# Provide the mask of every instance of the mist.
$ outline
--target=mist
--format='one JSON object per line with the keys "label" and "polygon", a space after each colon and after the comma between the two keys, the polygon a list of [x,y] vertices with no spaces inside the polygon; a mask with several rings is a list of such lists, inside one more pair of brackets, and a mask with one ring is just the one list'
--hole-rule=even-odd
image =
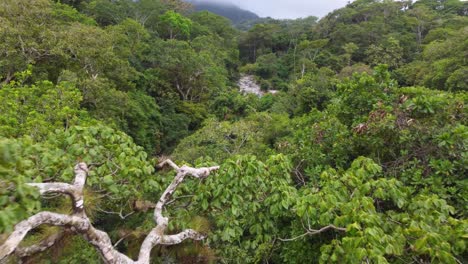
{"label": "mist", "polygon": [[201,2],[211,2],[218,3],[233,4],[257,14],[262,17],[269,17],[281,19],[291,19],[312,16],[322,17],[334,10],[345,6],[350,1],[346,0],[274,0],[197,0]]}

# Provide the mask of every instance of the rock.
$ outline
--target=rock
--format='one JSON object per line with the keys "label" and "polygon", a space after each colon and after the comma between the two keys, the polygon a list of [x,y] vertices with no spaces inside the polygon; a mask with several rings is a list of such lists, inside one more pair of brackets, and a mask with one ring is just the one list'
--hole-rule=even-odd
{"label": "rock", "polygon": [[246,94],[251,93],[256,95],[260,97],[264,95],[266,93],[272,94],[276,94],[280,91],[278,90],[270,90],[266,92],[262,91],[260,86],[257,84],[253,75],[242,75],[238,82],[238,85],[240,88],[241,93],[245,95]]}
{"label": "rock", "polygon": [[264,93],[261,89],[259,85],[256,83],[253,75],[242,75],[238,82],[238,83],[241,93],[245,94],[252,93],[258,96],[262,96]]}

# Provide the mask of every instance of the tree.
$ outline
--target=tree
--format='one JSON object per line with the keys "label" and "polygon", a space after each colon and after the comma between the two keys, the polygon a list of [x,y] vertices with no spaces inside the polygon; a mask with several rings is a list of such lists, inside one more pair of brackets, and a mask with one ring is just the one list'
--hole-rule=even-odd
{"label": "tree", "polygon": [[118,24],[127,19],[133,19],[152,33],[156,33],[157,31],[160,20],[160,16],[166,12],[171,10],[177,12],[184,13],[188,10],[189,4],[185,2],[176,0],[141,0],[137,1],[127,0],[112,1],[108,0],[91,0],[93,1],[88,1],[80,6],[84,13],[86,13],[93,17],[100,25],[105,26]]}
{"label": "tree", "polygon": [[308,112],[314,108],[323,109],[332,96],[331,96],[334,91],[335,81],[335,72],[328,68],[324,67],[312,72],[305,74],[302,78],[297,81],[292,90],[292,94],[295,96],[299,106],[296,110],[296,114]]}
{"label": "tree", "polygon": [[54,57],[58,54],[54,47],[57,44],[53,37],[56,24],[52,17],[52,4],[48,0],[20,1],[7,0],[0,3],[0,63],[2,66],[0,72],[1,80],[4,84],[10,82],[14,77],[16,72],[22,71],[26,69],[28,65],[42,59]]}
{"label": "tree", "polygon": [[86,214],[84,203],[84,189],[89,172],[88,166],[84,163],[77,164],[74,169],[75,176],[73,184],[59,182],[37,183],[29,183],[25,185],[33,188],[37,188],[42,195],[49,194],[62,194],[67,195],[71,198],[72,202],[73,213],[69,215],[47,212],[38,213],[15,225],[14,230],[0,248],[0,260],[3,260],[11,254],[16,253],[21,255],[25,254],[29,254],[44,250],[51,246],[55,241],[55,236],[50,237],[37,246],[32,246],[28,248],[18,248],[19,243],[24,239],[28,232],[44,224],[69,228],[73,231],[79,234],[97,249],[100,253],[103,260],[107,263],[149,263],[151,250],[154,246],[159,244],[168,245],[178,244],[189,238],[196,240],[200,240],[205,238],[205,236],[192,229],[187,229],[177,234],[171,235],[166,235],[165,232],[168,227],[169,218],[162,215],[164,208],[177,188],[184,180],[186,176],[190,176],[201,179],[208,177],[214,171],[219,170],[218,166],[212,167],[194,168],[186,166],[179,167],[170,160],[164,160],[158,166],[170,165],[177,173],[176,177],[163,193],[155,206],[154,215],[154,219],[156,223],[156,227],[151,230],[144,241],[140,249],[138,260],[134,261],[116,250],[113,245],[107,233],[94,228],[90,219]]}
{"label": "tree", "polygon": [[241,36],[240,45],[241,57],[246,59],[251,62],[255,62],[258,56],[272,51],[272,47],[274,36],[278,33],[280,29],[277,24],[257,24],[245,34]]}
{"label": "tree", "polygon": [[256,64],[256,69],[255,71],[256,75],[262,78],[267,79],[277,76],[278,70],[278,60],[277,56],[273,53],[267,53],[269,54],[265,54],[258,57],[255,66]]}
{"label": "tree", "polygon": [[263,113],[251,115],[247,118],[234,123],[226,121],[220,122],[213,120],[206,121],[204,127],[192,135],[182,140],[174,151],[174,156],[179,159],[191,162],[196,160],[198,157],[197,153],[205,153],[206,156],[212,157],[215,161],[220,162],[234,155],[246,155],[249,153],[256,152],[259,158],[267,157],[272,153],[272,149],[271,141],[283,134],[286,133],[287,118],[283,115],[267,115]]}
{"label": "tree", "polygon": [[284,223],[288,223],[291,202],[294,198],[295,189],[290,178],[291,163],[285,155],[272,155],[263,162],[252,155],[234,156],[225,161],[217,177],[209,177],[201,188],[203,189],[203,194],[197,196],[194,200],[200,215],[211,216],[217,228],[213,232],[208,239],[215,251],[220,255],[221,261],[240,263],[250,263],[268,261],[277,245],[277,238],[281,233]]}
{"label": "tree", "polygon": [[374,45],[371,45],[366,52],[367,60],[371,66],[375,66],[380,64],[384,64],[388,65],[392,69],[397,68],[401,63],[403,54],[403,50],[400,45],[399,41],[392,37],[389,37],[385,42],[378,46]]}
{"label": "tree", "polygon": [[[379,177],[382,168],[369,159],[361,157],[354,161],[349,169],[341,173],[332,169],[324,171],[320,176],[321,180],[318,184],[312,184],[300,190],[290,209],[299,216],[293,227],[291,238],[281,240],[291,244],[286,246],[282,260],[287,263],[295,263],[305,257],[309,259],[317,259],[319,263],[354,263],[358,262],[387,263],[395,261],[410,261],[415,258],[440,263],[460,263],[457,257],[466,247],[460,243],[463,228],[466,228],[466,221],[454,219],[450,215],[454,209],[436,195],[429,196],[421,194],[413,198],[408,196],[407,189],[398,179]],[[307,250],[303,243],[314,243],[314,236],[320,236],[320,250]]]}
{"label": "tree", "polygon": [[70,83],[62,82],[56,85],[49,81],[43,81],[30,85],[23,84],[32,74],[31,68],[25,72],[16,74],[17,81],[13,81],[1,87],[0,92],[0,99],[3,103],[0,106],[0,111],[2,114],[0,118],[0,134],[5,137],[13,137],[15,138],[28,135],[35,140],[42,140],[46,138],[49,133],[57,129],[66,130],[75,125],[86,123],[89,117],[85,111],[79,107],[82,100],[81,92]]}
{"label": "tree", "polygon": [[174,39],[180,35],[182,37],[188,37],[190,34],[191,30],[192,22],[190,19],[183,16],[173,11],[167,11],[166,13],[162,15],[160,19],[164,28],[165,32],[167,32],[166,36],[170,39]]}
{"label": "tree", "polygon": [[[111,250],[103,253],[131,263],[137,260],[143,244],[145,259],[156,227],[162,237],[171,238],[185,230],[196,230],[198,234],[182,243],[167,247],[160,243],[151,250],[151,262],[190,263],[302,263],[465,263],[467,250],[466,237],[468,208],[467,167],[468,140],[466,39],[467,3],[459,0],[357,0],[317,21],[314,17],[296,20],[267,18],[244,23],[251,28],[239,33],[226,19],[207,12],[186,12],[187,3],[179,0],[0,0],[0,216],[0,245],[38,216],[72,219],[77,228],[43,225],[30,230],[6,262],[43,263],[93,263],[99,261],[103,246]],[[172,160],[194,169],[221,164],[216,176],[180,183],[169,200],[154,201],[180,178],[182,168],[156,171],[154,154],[170,156]],[[264,89],[274,88],[280,91],[260,96],[241,94],[238,89],[239,68],[255,77]],[[67,195],[45,192],[40,200],[40,187],[58,186],[74,192],[75,200],[71,207]],[[72,164],[88,164],[86,185],[72,185],[76,177]],[[80,197],[84,197],[83,210],[77,203]],[[77,168],[79,175],[86,171],[82,165]],[[10,252],[12,243],[0,248]]]}
{"label": "tree", "polygon": [[416,5],[414,8],[408,11],[408,21],[410,25],[413,25],[416,35],[416,39],[419,47],[421,47],[423,39],[429,30],[432,26],[433,20],[435,16],[434,12],[425,6],[423,5]]}
{"label": "tree", "polygon": [[320,53],[323,48],[328,44],[329,40],[330,39],[320,39],[318,40],[311,41],[305,40],[300,42],[298,46],[299,52],[301,55],[300,61],[301,65],[301,77],[299,78],[303,78],[305,74],[307,69],[306,64],[310,64],[314,65],[317,57]]}
{"label": "tree", "polygon": [[212,46],[207,45],[201,50],[195,50],[196,47],[201,47],[199,44],[193,47],[188,42],[174,39],[164,41],[162,40],[155,41],[152,46],[151,53],[148,59],[155,68],[158,76],[167,83],[169,89],[178,94],[183,101],[201,101],[208,97],[216,90],[221,90],[225,87],[227,79],[227,74],[225,70],[224,65],[220,65],[219,58],[214,58],[212,54],[216,54],[216,50],[209,50]]}
{"label": "tree", "polygon": [[390,78],[390,74],[387,70],[387,65],[379,65],[375,70],[372,76],[365,73],[359,74],[354,74],[351,79],[347,79],[337,85],[337,93],[336,95],[339,100],[334,100],[332,104],[330,104],[328,109],[338,117],[340,121],[346,124],[351,125],[359,120],[359,118],[365,115],[371,111],[376,103],[380,101],[384,102],[390,100],[394,95],[388,92],[396,87],[396,82]]}
{"label": "tree", "polygon": [[468,89],[465,74],[467,65],[465,57],[460,55],[466,51],[466,45],[464,41],[468,35],[467,27],[456,30],[446,30],[442,39],[437,39],[433,40],[424,47],[422,54],[422,58],[406,65],[401,68],[399,72],[404,78],[407,83],[411,85],[423,85],[434,89],[458,91],[465,91]]}
{"label": "tree", "polygon": [[349,43],[348,43],[343,46],[343,50],[345,51],[344,58],[347,64],[347,66],[351,66],[351,60],[353,55],[359,48],[355,43],[351,42]]}
{"label": "tree", "polygon": [[449,14],[457,14],[461,16],[466,15],[467,9],[467,4],[462,2],[464,1],[454,0],[423,0],[416,3],[415,2],[415,6],[419,7],[421,6],[429,8],[436,12],[440,13],[444,15]]}
{"label": "tree", "polygon": [[[119,24],[109,27],[109,31],[113,39],[113,43],[116,43],[115,48],[118,49],[116,53],[120,54],[122,58],[125,54],[129,60],[134,63],[143,60],[144,52],[147,50],[150,37],[149,31],[136,21],[132,19],[126,19]],[[142,66],[137,64],[136,66],[140,67]]]}
{"label": "tree", "polygon": [[[232,26],[230,21],[226,18],[212,13],[207,11],[199,11],[201,12],[196,12],[190,15],[190,19],[194,22],[198,24],[199,30],[196,24],[193,25],[192,33],[196,35],[197,33],[200,34],[204,31],[216,34],[222,38],[226,41],[225,45],[235,45],[235,43],[231,42],[236,36],[236,31]],[[195,30],[200,31],[196,32]]]}

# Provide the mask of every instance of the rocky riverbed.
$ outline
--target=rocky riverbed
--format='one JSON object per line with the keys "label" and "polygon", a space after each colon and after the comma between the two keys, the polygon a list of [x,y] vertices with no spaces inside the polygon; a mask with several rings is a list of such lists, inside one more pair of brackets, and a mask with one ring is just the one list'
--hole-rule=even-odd
{"label": "rocky riverbed", "polygon": [[262,91],[260,86],[256,83],[255,78],[253,75],[242,75],[238,82],[238,85],[240,89],[241,93],[246,94],[250,93],[254,94],[258,96],[262,96],[268,93],[273,94],[277,93],[279,91],[275,90],[270,90],[266,92]]}
{"label": "rocky riverbed", "polygon": [[255,95],[262,96],[264,93],[256,82],[253,75],[242,75],[238,82],[238,83],[241,93],[245,94],[250,93],[257,94]]}

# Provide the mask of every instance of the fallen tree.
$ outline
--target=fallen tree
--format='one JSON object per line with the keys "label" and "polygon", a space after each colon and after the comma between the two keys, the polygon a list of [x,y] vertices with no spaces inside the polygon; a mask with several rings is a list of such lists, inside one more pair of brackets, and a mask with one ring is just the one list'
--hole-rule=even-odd
{"label": "fallen tree", "polygon": [[[108,234],[95,228],[86,214],[84,206],[84,188],[89,171],[88,166],[84,163],[77,164],[74,169],[75,177],[73,184],[55,182],[47,183],[33,183],[27,184],[38,189],[41,195],[48,194],[64,194],[71,197],[73,212],[68,215],[51,212],[40,212],[15,225],[14,230],[0,247],[0,263],[6,261],[7,257],[13,254],[22,257],[45,251],[63,236],[63,232],[73,232],[80,235],[97,249],[105,263],[135,263],[142,264],[150,262],[150,254],[153,247],[157,245],[171,245],[178,244],[187,239],[200,240],[204,239],[205,235],[191,229],[187,229],[177,234],[165,234],[169,218],[162,215],[162,210],[179,185],[183,182],[186,176],[190,176],[201,179],[208,177],[214,171],[218,170],[220,166],[196,168],[185,166],[180,167],[170,160],[165,160],[157,166],[170,165],[177,173],[173,181],[165,190],[156,204],[153,217],[156,225],[147,235],[140,248],[138,259],[135,261],[115,249]],[[61,233],[55,234],[34,245],[27,247],[18,247],[29,232],[42,225],[60,226],[67,229]]]}

